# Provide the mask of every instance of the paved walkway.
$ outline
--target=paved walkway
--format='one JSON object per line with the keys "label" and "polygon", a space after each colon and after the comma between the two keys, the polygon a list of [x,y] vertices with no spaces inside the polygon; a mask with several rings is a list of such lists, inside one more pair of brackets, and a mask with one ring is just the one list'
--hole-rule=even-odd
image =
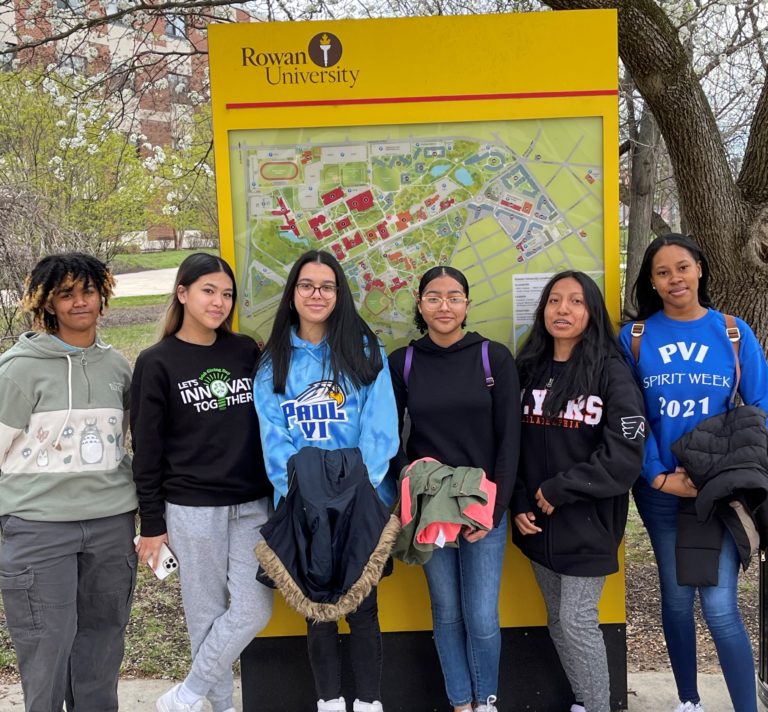
{"label": "paved walkway", "polygon": [[[630,673],[628,677],[629,701],[629,712],[673,712],[678,703],[671,673],[661,672]],[[172,683],[166,680],[121,680],[119,686],[120,708],[121,712],[149,712],[155,709],[154,702]],[[721,674],[699,675],[699,687],[702,700],[707,712],[733,712]],[[0,686],[0,712],[20,712],[24,708],[19,684],[4,686]],[[241,712],[242,708],[240,701],[240,686],[238,680],[236,695],[236,710]],[[500,705],[499,709],[503,712],[513,708]],[[287,710],[284,712],[306,712],[299,710]],[[209,712],[210,708],[206,703],[205,711]]]}
{"label": "paved walkway", "polygon": [[172,290],[177,269],[173,268],[115,275],[116,287],[114,297],[120,297],[169,294]]}

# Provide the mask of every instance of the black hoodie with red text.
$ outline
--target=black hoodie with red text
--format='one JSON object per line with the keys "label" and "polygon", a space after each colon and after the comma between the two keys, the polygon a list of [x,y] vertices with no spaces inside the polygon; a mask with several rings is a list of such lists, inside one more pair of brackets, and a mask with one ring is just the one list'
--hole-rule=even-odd
{"label": "black hoodie with red text", "polygon": [[[557,573],[575,576],[602,576],[618,571],[617,550],[624,532],[628,510],[628,493],[642,466],[646,423],[642,397],[625,361],[617,355],[606,359],[596,392],[569,401],[557,417],[546,417],[543,406],[548,384],[562,372],[566,364],[552,361],[541,369],[534,385],[522,393],[521,452],[516,486],[511,507],[513,515],[532,511],[541,533],[524,535],[513,525],[513,539],[527,557]],[[545,515],[536,504],[535,494],[539,488],[554,510],[551,515]]]}

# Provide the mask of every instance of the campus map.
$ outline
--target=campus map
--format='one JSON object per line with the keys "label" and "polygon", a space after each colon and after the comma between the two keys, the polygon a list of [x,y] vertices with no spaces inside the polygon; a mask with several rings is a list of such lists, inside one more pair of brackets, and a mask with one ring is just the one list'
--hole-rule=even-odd
{"label": "campus map", "polygon": [[330,250],[343,265],[361,314],[390,349],[414,337],[414,294],[423,271],[436,264],[448,264],[464,271],[470,283],[471,305],[467,327],[516,348],[528,327],[542,286],[550,274],[570,267],[591,273],[600,281],[603,270],[603,215],[602,128],[599,117],[474,123],[240,131],[229,133],[237,274],[240,287],[239,314],[241,329],[265,341],[291,265],[306,249]]}

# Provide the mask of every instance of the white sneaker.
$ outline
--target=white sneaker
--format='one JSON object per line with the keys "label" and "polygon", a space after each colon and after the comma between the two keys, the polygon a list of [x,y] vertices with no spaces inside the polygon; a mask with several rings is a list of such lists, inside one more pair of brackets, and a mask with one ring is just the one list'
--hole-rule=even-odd
{"label": "white sneaker", "polygon": [[586,710],[584,706],[577,704],[574,703],[570,708],[570,712],[586,712]]}
{"label": "white sneaker", "polygon": [[375,701],[371,703],[362,702],[355,698],[353,705],[353,712],[383,712],[383,707],[381,701]]}
{"label": "white sneaker", "polygon": [[486,703],[480,704],[475,707],[475,712],[498,712],[497,708],[494,703],[497,701],[497,697],[492,695],[487,698]]}
{"label": "white sneaker", "polygon": [[681,702],[675,710],[675,712],[704,712],[703,706],[699,703],[695,703],[690,701]]}
{"label": "white sneaker", "polygon": [[344,698],[341,697],[325,701],[321,699],[317,701],[317,712],[346,712],[346,704]]}
{"label": "white sneaker", "polygon": [[201,712],[203,708],[203,701],[202,699],[191,705],[183,703],[177,698],[177,693],[182,684],[177,684],[160,697],[156,703],[156,709],[160,712]]}

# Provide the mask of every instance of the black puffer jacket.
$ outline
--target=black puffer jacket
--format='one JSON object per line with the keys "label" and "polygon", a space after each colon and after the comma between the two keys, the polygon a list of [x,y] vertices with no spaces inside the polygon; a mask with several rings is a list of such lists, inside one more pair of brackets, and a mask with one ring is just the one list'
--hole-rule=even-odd
{"label": "black puffer jacket", "polygon": [[768,524],[765,501],[768,496],[768,434],[765,411],[755,406],[742,406],[704,420],[696,428],[680,438],[672,446],[673,452],[700,492],[692,501],[681,500],[678,523],[677,554],[678,585],[717,585],[720,548],[724,526],[731,532],[737,545],[744,569],[758,545],[764,549],[768,540]]}
{"label": "black puffer jacket", "polygon": [[261,530],[264,540],[257,545],[256,553],[263,570],[285,597],[287,603],[305,617],[318,621],[336,620],[355,610],[378,582],[389,564],[389,555],[400,527],[399,518],[391,514],[375,493],[358,447],[329,450],[305,446],[288,461],[289,492],[274,514]]}

